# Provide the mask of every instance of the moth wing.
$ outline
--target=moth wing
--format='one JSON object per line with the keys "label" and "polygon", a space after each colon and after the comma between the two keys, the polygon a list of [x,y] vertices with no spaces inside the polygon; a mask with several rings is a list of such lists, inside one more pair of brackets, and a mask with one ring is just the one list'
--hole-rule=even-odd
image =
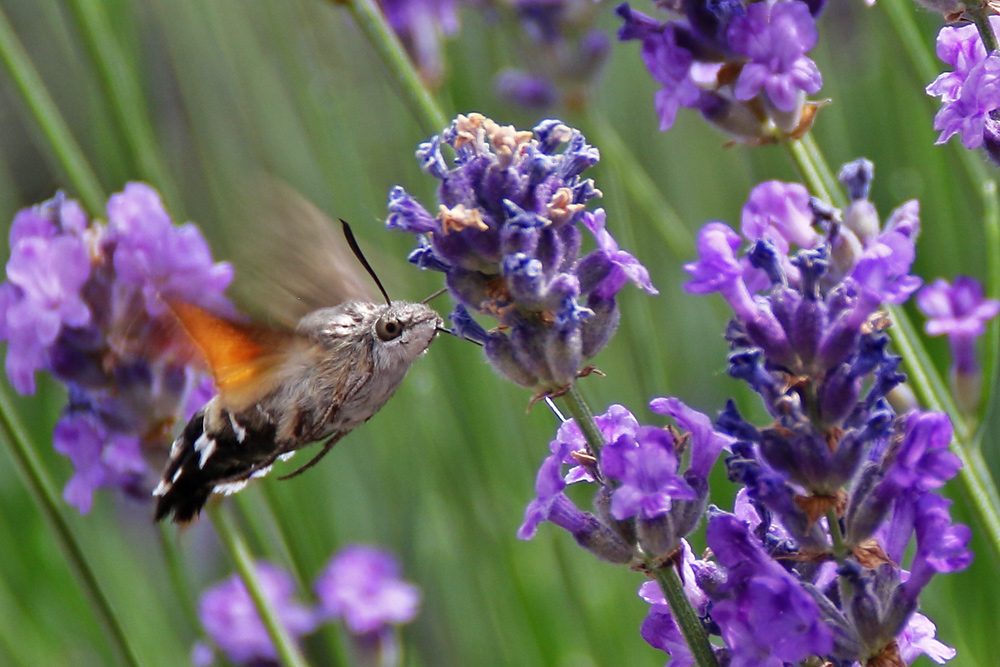
{"label": "moth wing", "polygon": [[282,382],[282,370],[309,343],[301,336],[293,332],[230,320],[212,313],[198,306],[183,302],[169,302],[169,306],[181,327],[211,372],[223,404],[232,413],[254,403]]}
{"label": "moth wing", "polygon": [[239,227],[232,230],[235,260],[242,272],[236,286],[240,303],[258,311],[255,316],[293,328],[301,317],[317,309],[334,306],[349,300],[374,301],[372,283],[346,242],[340,224],[332,221],[305,197],[290,187],[274,179],[262,176],[253,180],[246,196],[241,198],[243,210],[233,218]]}

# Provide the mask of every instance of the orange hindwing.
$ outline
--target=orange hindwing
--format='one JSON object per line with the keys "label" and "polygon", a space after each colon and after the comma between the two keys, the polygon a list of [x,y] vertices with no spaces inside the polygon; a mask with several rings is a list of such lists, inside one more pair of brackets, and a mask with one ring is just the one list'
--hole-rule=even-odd
{"label": "orange hindwing", "polygon": [[182,302],[169,302],[169,306],[187,335],[197,348],[208,365],[223,401],[230,410],[252,403],[272,389],[280,379],[277,372],[289,356],[299,338],[296,334],[256,325],[236,322],[221,317],[194,305]]}

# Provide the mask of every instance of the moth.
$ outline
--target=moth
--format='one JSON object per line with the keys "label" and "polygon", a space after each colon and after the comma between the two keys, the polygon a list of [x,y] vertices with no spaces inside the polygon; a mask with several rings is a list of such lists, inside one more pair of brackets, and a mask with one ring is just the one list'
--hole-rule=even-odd
{"label": "moth", "polygon": [[[187,522],[195,519],[212,494],[229,495],[242,489],[252,479],[266,475],[277,462],[314,443],[321,443],[321,450],[302,467],[281,479],[292,477],[315,465],[342,437],[374,415],[396,391],[413,362],[424,353],[439,331],[446,331],[438,314],[426,304],[391,300],[355,242],[349,226],[342,220],[344,235],[354,254],[378,287],[386,303],[351,296],[366,292],[353,262],[331,242],[331,224],[306,200],[282,189],[277,194],[284,217],[293,216],[298,228],[282,237],[250,235],[267,255],[267,265],[301,278],[274,280],[270,295],[279,304],[270,309],[279,321],[293,322],[300,310],[307,309],[292,328],[243,323],[183,302],[168,303],[180,325],[210,369],[218,393],[194,415],[172,445],[162,478],[153,493],[157,500],[154,519]],[[315,301],[329,300],[325,306],[313,308]]]}

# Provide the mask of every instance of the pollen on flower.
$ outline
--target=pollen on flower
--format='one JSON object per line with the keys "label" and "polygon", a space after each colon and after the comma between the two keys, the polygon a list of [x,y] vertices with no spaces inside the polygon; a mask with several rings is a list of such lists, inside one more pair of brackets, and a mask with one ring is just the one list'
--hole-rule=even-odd
{"label": "pollen on flower", "polygon": [[475,228],[481,231],[486,231],[489,227],[483,220],[480,211],[474,208],[470,209],[463,204],[459,204],[450,209],[442,204],[439,208],[439,218],[441,222],[442,233],[445,233],[461,231],[467,228]]}
{"label": "pollen on flower", "polygon": [[573,204],[573,192],[568,187],[563,187],[556,190],[547,206],[547,214],[552,223],[556,225],[561,225],[573,219],[577,214],[585,209],[585,204]]}

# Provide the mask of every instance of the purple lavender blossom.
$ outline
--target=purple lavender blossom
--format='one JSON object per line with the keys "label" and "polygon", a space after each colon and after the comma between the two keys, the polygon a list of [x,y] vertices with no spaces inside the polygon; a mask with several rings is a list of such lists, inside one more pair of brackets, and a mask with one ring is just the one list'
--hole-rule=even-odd
{"label": "purple lavender blossom", "polygon": [[78,203],[59,194],[47,203],[19,212],[10,231],[11,255],[7,265],[8,282],[0,284],[0,337],[8,342],[7,371],[13,385],[21,394],[34,392],[36,370],[46,371],[68,386],[71,401],[54,432],[55,449],[70,458],[76,471],[63,492],[67,501],[84,513],[89,510],[95,488],[115,486],[137,496],[146,496],[149,469],[140,453],[165,448],[172,424],[191,415],[191,401],[201,401],[211,382],[185,365],[189,354],[163,340],[173,321],[163,300],[171,297],[222,311],[232,310],[222,293],[233,276],[230,265],[213,263],[206,241],[192,224],[175,228],[155,191],[145,184],[131,183],[108,201],[108,225],[89,221]]}
{"label": "purple lavender blossom", "polygon": [[642,58],[651,75],[662,87],[656,94],[655,103],[662,131],[671,128],[680,107],[697,108],[706,120],[739,141],[752,144],[766,143],[782,136],[793,136],[809,128],[816,106],[805,102],[805,96],[820,91],[822,78],[814,62],[805,55],[817,42],[815,17],[823,3],[806,3],[793,0],[759,3],[726,0],[712,3],[691,2],[665,6],[681,14],[684,18],[661,22],[634,10],[627,3],[616,7],[616,13],[624,20],[618,34],[620,41],[637,40],[642,41]]}
{"label": "purple lavender blossom", "polygon": [[[223,651],[229,661],[238,664],[277,663],[277,652],[243,582],[236,574],[204,592],[199,603],[199,618],[206,633],[213,643]],[[278,617],[290,635],[296,638],[309,634],[317,627],[317,618],[312,610],[295,600],[295,587],[292,577],[282,569],[265,562],[256,564],[256,573],[264,594],[276,610]],[[206,651],[199,645],[195,651],[200,660],[206,660]]]}
{"label": "purple lavender blossom", "polygon": [[[484,336],[482,326],[475,331],[493,368],[509,380],[542,393],[562,390],[575,379],[584,361],[594,356],[612,337],[619,318],[615,295],[628,280],[655,294],[646,271],[632,255],[620,250],[605,228],[604,211],[585,211],[587,202],[601,193],[580,174],[599,160],[599,154],[580,133],[555,120],[545,120],[529,133],[502,126],[479,114],[458,117],[444,133],[421,145],[416,154],[424,171],[439,179],[439,215],[433,216],[400,186],[390,191],[387,227],[417,234],[419,244],[409,258],[419,266],[444,272],[449,290],[463,309],[455,314],[465,331],[469,312],[495,317],[501,326]],[[591,231],[599,247],[581,260],[581,222]],[[455,154],[450,165],[442,153],[445,145]]]}
{"label": "purple lavender blossom", "polygon": [[947,335],[952,355],[951,379],[953,392],[963,410],[971,412],[978,406],[981,389],[981,372],[975,349],[976,340],[984,333],[986,322],[995,317],[1000,309],[1000,302],[993,299],[985,299],[981,284],[973,278],[958,275],[953,286],[941,278],[922,289],[917,296],[917,306],[928,318],[924,330],[931,336]]}
{"label": "purple lavender blossom", "polygon": [[[996,122],[992,115],[1000,108],[1000,59],[995,53],[987,54],[974,24],[960,27],[944,26],[939,33],[937,43],[937,55],[954,69],[938,76],[926,89],[927,94],[941,98],[942,106],[934,120],[934,129],[941,132],[936,143],[941,144],[957,133],[967,149],[979,148],[995,131]],[[990,23],[995,33],[1000,27],[1000,18],[991,15]],[[989,156],[996,161],[999,155],[987,146]]]}
{"label": "purple lavender blossom", "polygon": [[522,39],[516,49],[519,66],[503,69],[495,78],[494,87],[499,98],[534,110],[549,108],[558,103],[570,108],[578,108],[586,104],[594,81],[598,76],[609,53],[611,40],[604,30],[593,26],[600,16],[600,9],[591,0],[515,0],[507,5],[515,14],[527,39]]}
{"label": "purple lavender blossom", "polygon": [[352,545],[338,552],[316,582],[315,587],[323,617],[329,619],[342,619],[350,632],[359,635],[379,632],[388,626],[408,623],[416,617],[420,602],[420,592],[417,587],[400,579],[399,566],[391,554],[375,548],[363,545]]}
{"label": "purple lavender blossom", "polygon": [[444,71],[442,49],[442,43],[445,38],[455,35],[459,28],[458,12],[459,0],[381,0],[379,3],[392,29],[399,37],[425,83],[435,87],[440,83]]}
{"label": "purple lavender blossom", "polygon": [[816,44],[818,36],[813,18],[807,4],[794,1],[749,4],[744,15],[735,17],[727,31],[730,47],[737,53],[748,57],[750,62],[744,65],[733,91],[736,100],[748,101],[764,90],[770,102],[782,112],[792,112],[800,103],[800,92],[811,94],[818,92],[822,84],[822,78],[814,62],[804,55]]}
{"label": "purple lavender blossom", "polygon": [[[654,400],[657,411],[673,415],[681,427],[692,431],[686,433],[650,426],[640,426],[634,416],[623,406],[615,405],[594,419],[606,444],[598,453],[592,453],[575,421],[563,422],[550,446],[551,454],[542,464],[536,482],[537,497],[529,504],[518,537],[531,540],[541,521],[549,521],[571,532],[580,544],[602,559],[620,563],[629,562],[634,556],[629,544],[637,540],[647,554],[668,555],[680,547],[682,537],[694,530],[704,510],[708,494],[707,476],[718,455],[731,439],[713,430],[707,417],[671,397]],[[594,500],[595,514],[580,511],[564,493],[567,484],[580,481],[598,484]],[[680,471],[678,452],[685,448],[692,449],[689,465]],[[563,465],[573,466],[565,477],[560,473]]]}
{"label": "purple lavender blossom", "polygon": [[56,451],[70,458],[75,471],[64,490],[64,500],[83,514],[89,512],[93,499],[93,492],[98,488],[109,486],[125,488],[140,486],[147,465],[142,455],[137,437],[110,432],[97,415],[89,412],[70,412],[62,416],[53,431],[53,445]]}

